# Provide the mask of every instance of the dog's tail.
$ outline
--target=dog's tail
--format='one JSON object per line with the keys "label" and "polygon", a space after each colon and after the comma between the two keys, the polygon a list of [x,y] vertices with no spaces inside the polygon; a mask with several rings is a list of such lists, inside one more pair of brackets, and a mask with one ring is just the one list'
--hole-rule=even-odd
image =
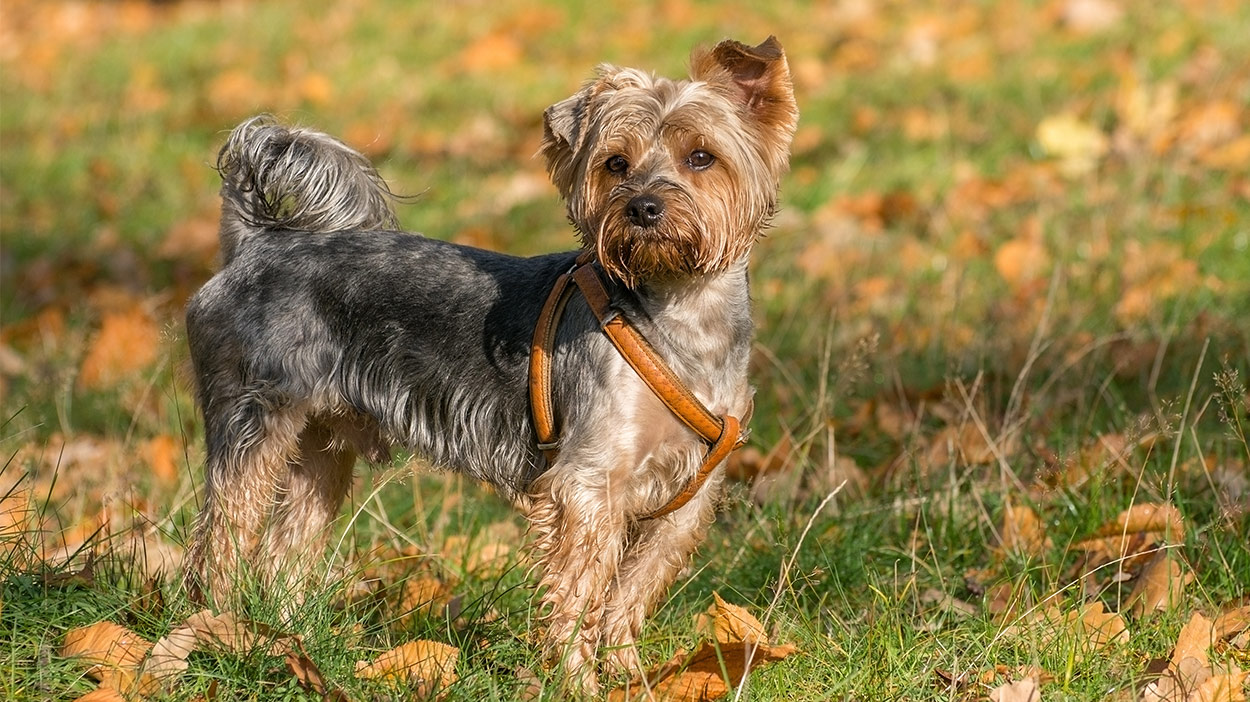
{"label": "dog's tail", "polygon": [[398,227],[392,204],[395,197],[368,159],[338,140],[314,130],[281,126],[269,115],[259,115],[236,126],[219,153],[216,167],[222,178],[222,213],[220,231],[223,264],[231,262],[242,240],[265,229],[321,233],[366,229],[389,229]]}

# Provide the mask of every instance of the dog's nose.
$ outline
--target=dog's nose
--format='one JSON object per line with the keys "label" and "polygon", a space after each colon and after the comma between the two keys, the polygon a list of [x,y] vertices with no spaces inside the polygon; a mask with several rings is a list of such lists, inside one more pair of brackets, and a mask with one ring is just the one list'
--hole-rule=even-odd
{"label": "dog's nose", "polygon": [[663,201],[655,195],[647,194],[634,197],[627,204],[625,210],[626,217],[637,226],[646,228],[653,227],[662,217],[665,207]]}

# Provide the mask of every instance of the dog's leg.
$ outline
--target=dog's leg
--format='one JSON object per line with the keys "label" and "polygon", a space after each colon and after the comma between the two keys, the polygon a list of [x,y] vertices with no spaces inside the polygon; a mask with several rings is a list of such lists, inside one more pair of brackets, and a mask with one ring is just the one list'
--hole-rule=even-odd
{"label": "dog's leg", "polygon": [[571,682],[585,693],[594,694],[598,689],[595,657],[600,640],[601,625],[608,587],[616,573],[624,545],[625,525],[622,506],[604,482],[605,473],[558,463],[535,483],[529,515],[540,576],[541,603],[547,625],[546,644],[548,655],[560,658]]}
{"label": "dog's leg", "polygon": [[[228,426],[229,418],[206,418],[206,437],[208,449],[205,479],[205,503],[197,520],[189,553],[185,578],[188,594],[195,601],[205,601],[204,587],[208,588],[208,601],[223,609],[238,604],[236,595],[244,575],[242,565],[257,566],[254,556],[266,521],[269,517],[289,470],[289,463],[297,449],[297,440],[304,421],[304,411],[287,409],[265,414],[250,427]],[[240,435],[249,436],[243,448],[237,448]]]}
{"label": "dog's leg", "polygon": [[714,521],[716,497],[719,493],[721,480],[718,474],[712,478],[690,502],[670,515],[639,524],[636,539],[627,550],[609,594],[602,630],[604,647],[610,649],[606,662],[611,667],[624,672],[639,672],[643,670],[635,642],[647,617],[654,609],[705,537],[709,525]]}
{"label": "dog's leg", "polygon": [[303,592],[323,554],[330,532],[330,526],[351,486],[355,454],[352,449],[337,444],[334,430],[323,420],[312,420],[301,433],[298,442],[298,458],[291,462],[287,478],[281,490],[267,529],[258,551],[258,561],[266,571],[267,579],[276,584],[280,581],[298,595]]}

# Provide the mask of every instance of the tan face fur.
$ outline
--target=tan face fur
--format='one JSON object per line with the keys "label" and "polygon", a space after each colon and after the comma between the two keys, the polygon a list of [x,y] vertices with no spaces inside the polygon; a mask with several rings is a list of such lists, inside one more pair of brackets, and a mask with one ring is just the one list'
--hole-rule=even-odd
{"label": "tan face fur", "polygon": [[775,210],[779,178],[788,166],[789,149],[798,118],[787,65],[781,45],[772,37],[754,48],[728,40],[709,50],[696,50],[691,58],[691,80],[670,80],[634,69],[600,66],[599,77],[575,95],[547,109],[542,153],[552,180],[566,201],[568,213],[587,247],[593,247],[605,271],[632,287],[646,282],[675,280],[725,270],[745,257]]}

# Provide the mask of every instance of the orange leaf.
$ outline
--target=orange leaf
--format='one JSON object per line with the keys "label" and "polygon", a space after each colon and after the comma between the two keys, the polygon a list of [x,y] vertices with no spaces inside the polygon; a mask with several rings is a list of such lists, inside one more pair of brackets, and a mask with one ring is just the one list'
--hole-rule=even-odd
{"label": "orange leaf", "polygon": [[397,682],[405,680],[420,685],[448,686],[457,680],[455,668],[460,649],[442,643],[420,640],[403,644],[380,655],[371,663],[357,662],[356,677],[367,679],[379,679]]}
{"label": "orange leaf", "polygon": [[744,608],[727,602],[714,592],[715,603],[707,612],[712,615],[714,636],[715,640],[723,644],[736,643],[766,643],[768,638],[763,626],[758,620]]}
{"label": "orange leaf", "polygon": [[127,698],[118,691],[108,687],[101,686],[75,699],[75,702],[128,702]]}
{"label": "orange leaf", "polygon": [[177,460],[179,456],[180,448],[179,442],[174,437],[167,435],[160,435],[145,442],[141,448],[141,452],[148,467],[159,482],[166,484],[174,482],[178,475]]}
{"label": "orange leaf", "polygon": [[1217,617],[1214,626],[1216,639],[1230,639],[1250,627],[1250,604],[1244,604],[1226,610]]}
{"label": "orange leaf", "polygon": [[138,667],[152,647],[151,643],[126,628],[111,622],[102,621],[91,625],[74,629],[66,633],[65,640],[60,652],[62,656],[78,658],[91,664],[86,673],[100,681],[102,685],[124,691],[130,691],[137,676]]}
{"label": "orange leaf", "polygon": [[[744,643],[717,644],[706,642],[691,656],[680,650],[675,657],[648,676],[655,699],[677,702],[696,702],[719,699],[738,686],[753,667],[783,659],[798,650],[793,645],[773,646]],[[637,699],[647,699],[646,686],[634,681],[610,693],[608,699],[613,702]]]}
{"label": "orange leaf", "polygon": [[150,365],[157,358],[160,340],[160,330],[147,312],[137,305],[126,311],[105,313],[100,331],[94,339],[82,364],[78,381],[82,387],[96,389],[110,386]]}

